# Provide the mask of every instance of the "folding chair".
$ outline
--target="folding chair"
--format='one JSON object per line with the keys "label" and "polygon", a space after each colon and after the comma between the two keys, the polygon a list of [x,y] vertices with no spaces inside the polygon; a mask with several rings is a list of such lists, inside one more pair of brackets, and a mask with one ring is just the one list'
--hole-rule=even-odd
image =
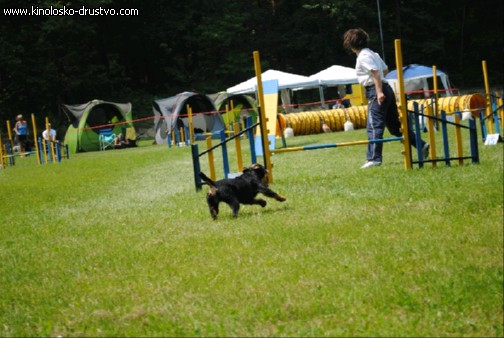
{"label": "folding chair", "polygon": [[108,148],[114,148],[114,142],[117,136],[114,134],[112,128],[103,128],[99,130],[99,138],[100,150],[105,150]]}

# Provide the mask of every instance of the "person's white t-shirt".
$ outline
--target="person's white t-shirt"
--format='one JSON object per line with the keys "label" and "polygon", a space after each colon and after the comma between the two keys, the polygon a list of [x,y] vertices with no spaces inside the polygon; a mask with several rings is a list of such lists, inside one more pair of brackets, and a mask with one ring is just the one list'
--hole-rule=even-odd
{"label": "person's white t-shirt", "polygon": [[368,48],[363,48],[359,53],[357,57],[356,64],[356,73],[359,83],[364,86],[369,86],[374,84],[372,75],[371,74],[371,70],[375,70],[379,72],[382,82],[384,79],[384,71],[388,69],[387,65],[384,62],[379,55]]}
{"label": "person's white t-shirt", "polygon": [[[50,132],[50,138],[51,140],[56,138],[56,131],[53,129],[51,129]],[[42,137],[47,140],[48,139],[47,134],[47,130],[44,130],[42,134]]]}

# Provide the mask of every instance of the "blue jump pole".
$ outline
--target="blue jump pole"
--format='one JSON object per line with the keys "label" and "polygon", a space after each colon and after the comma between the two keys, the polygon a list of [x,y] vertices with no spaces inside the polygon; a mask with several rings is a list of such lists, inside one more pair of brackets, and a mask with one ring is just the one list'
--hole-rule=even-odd
{"label": "blue jump pole", "polygon": [[253,130],[252,125],[252,117],[248,116],[250,117],[247,117],[245,122],[247,131],[246,132],[249,143],[251,154],[251,162],[252,164],[257,163],[257,159],[255,149],[255,139]]}
{"label": "blue jump pole", "polygon": [[470,131],[469,129],[470,137],[470,146],[472,163],[479,163],[479,154],[478,147],[477,132],[476,123],[474,119],[469,119],[469,125]]}
{"label": "blue jump pole", "polygon": [[223,165],[225,179],[226,177],[227,179],[230,172],[229,162],[228,158],[227,147],[226,142],[224,142],[226,139],[226,135],[224,130],[221,130],[220,133],[220,139],[222,143],[221,147],[222,151]]}
{"label": "blue jump pole", "polygon": [[55,144],[56,150],[56,152],[57,162],[61,162],[61,145],[59,142]]}
{"label": "blue jump pole", "polygon": [[39,148],[38,146],[39,150],[40,162],[40,164],[44,164],[45,163],[44,160],[45,156],[44,158],[44,153],[42,141],[40,137],[38,139]]}
{"label": "blue jump pole", "polygon": [[170,149],[172,146],[172,139],[171,132],[168,132],[167,135],[167,144]]}
{"label": "blue jump pole", "polygon": [[415,113],[411,114],[411,118],[413,118],[413,121],[415,129],[415,135],[416,149],[418,158],[418,162],[419,168],[423,167],[424,160],[423,156],[422,147],[420,147],[421,141],[421,137],[419,119],[417,114],[418,110],[418,103],[415,102],[413,105],[414,105],[414,111]]}
{"label": "blue jump pole", "polygon": [[185,138],[185,144],[186,146],[190,145],[189,129],[188,126],[184,126]]}
{"label": "blue jump pole", "polygon": [[500,135],[500,121],[498,112],[499,108],[497,105],[496,95],[495,92],[492,92],[491,98],[492,106],[492,113],[494,121],[495,133]]}
{"label": "blue jump pole", "polygon": [[450,156],[449,147],[448,136],[446,118],[446,114],[444,110],[442,110],[441,113],[442,132],[445,161],[446,166],[450,166]]}

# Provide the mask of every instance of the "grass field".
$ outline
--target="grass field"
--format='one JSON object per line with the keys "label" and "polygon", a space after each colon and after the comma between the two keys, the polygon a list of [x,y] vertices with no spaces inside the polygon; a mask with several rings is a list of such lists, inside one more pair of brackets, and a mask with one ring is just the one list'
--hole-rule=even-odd
{"label": "grass field", "polygon": [[[359,170],[365,159],[365,146],[336,148],[273,155],[274,181],[271,187],[289,199],[284,204],[270,199],[266,208],[243,206],[237,219],[232,219],[230,209],[223,204],[218,221],[212,221],[205,202],[205,191],[195,192],[190,149],[153,146],[145,142],[136,148],[77,154],[59,164],[37,165],[35,157],[19,158],[15,167],[0,171],[0,336],[432,336],[503,337],[503,144],[480,147],[481,163],[432,167],[405,171],[399,142],[384,145],[384,163],[381,167]],[[288,138],[289,146],[366,139],[364,130]],[[209,173],[204,160],[201,169]]]}

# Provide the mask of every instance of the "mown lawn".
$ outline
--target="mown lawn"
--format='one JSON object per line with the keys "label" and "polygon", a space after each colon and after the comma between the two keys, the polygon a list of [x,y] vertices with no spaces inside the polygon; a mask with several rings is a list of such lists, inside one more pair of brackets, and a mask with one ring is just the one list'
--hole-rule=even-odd
{"label": "mown lawn", "polygon": [[[223,204],[218,221],[212,221],[205,202],[205,190],[195,192],[190,149],[151,145],[146,140],[137,148],[78,154],[61,163],[38,166],[34,157],[19,158],[15,167],[0,170],[0,336],[466,336],[503,336],[503,144],[480,147],[481,163],[445,166],[404,171],[401,143],[386,143],[382,167],[359,170],[365,159],[364,146],[276,154],[272,158],[274,173],[272,188],[289,199],[283,204],[270,199],[266,208],[243,206],[237,219],[232,219],[230,209]],[[366,138],[363,130],[289,138],[288,145],[339,142]],[[234,152],[230,152],[233,167],[236,171]],[[202,171],[209,172],[206,163],[202,160]]]}

